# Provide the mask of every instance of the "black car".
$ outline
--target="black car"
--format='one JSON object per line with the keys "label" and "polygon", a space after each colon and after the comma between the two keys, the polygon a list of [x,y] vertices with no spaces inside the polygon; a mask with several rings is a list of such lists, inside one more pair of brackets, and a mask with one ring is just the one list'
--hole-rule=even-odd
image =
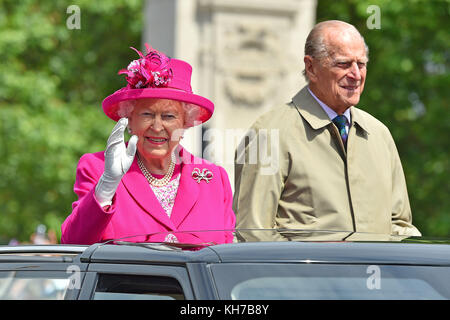
{"label": "black car", "polygon": [[[450,242],[415,238],[405,238],[381,235],[324,231],[278,230],[237,230],[235,234],[235,242],[226,244],[136,243],[124,239],[86,246],[80,245],[50,245],[0,246],[0,299],[130,300],[142,299],[233,300],[271,300],[336,299],[340,300],[367,299],[434,299],[450,299]],[[252,311],[264,312],[264,304],[253,304]]]}

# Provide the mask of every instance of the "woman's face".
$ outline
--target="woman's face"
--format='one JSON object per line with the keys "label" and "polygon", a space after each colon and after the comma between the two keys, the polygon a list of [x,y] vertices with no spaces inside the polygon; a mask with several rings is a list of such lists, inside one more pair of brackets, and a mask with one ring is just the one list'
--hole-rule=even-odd
{"label": "woman's face", "polygon": [[138,99],[129,118],[129,127],[132,134],[138,136],[137,148],[140,155],[148,160],[155,159],[162,159],[170,156],[175,147],[178,145],[184,130],[185,120],[185,113],[181,102],[173,100],[163,99]]}

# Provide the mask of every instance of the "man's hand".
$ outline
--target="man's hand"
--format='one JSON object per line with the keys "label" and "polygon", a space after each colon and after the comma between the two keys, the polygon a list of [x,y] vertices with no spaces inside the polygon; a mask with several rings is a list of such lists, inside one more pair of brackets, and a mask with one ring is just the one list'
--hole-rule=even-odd
{"label": "man's hand", "polygon": [[110,204],[118,186],[123,176],[129,169],[134,159],[138,137],[133,134],[126,147],[124,140],[124,131],[128,124],[128,118],[121,118],[117,123],[108,139],[105,154],[105,167],[104,172],[100,178],[95,190],[95,196],[102,207]]}

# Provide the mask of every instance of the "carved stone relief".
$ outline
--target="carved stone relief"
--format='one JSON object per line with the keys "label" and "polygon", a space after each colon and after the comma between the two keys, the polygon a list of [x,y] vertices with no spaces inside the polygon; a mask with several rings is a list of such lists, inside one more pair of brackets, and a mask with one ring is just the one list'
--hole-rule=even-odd
{"label": "carved stone relief", "polygon": [[224,60],[218,61],[219,67],[223,73],[224,83],[223,89],[231,103],[236,106],[255,107],[260,107],[268,97],[272,96],[275,89],[277,80],[282,79],[287,70],[287,66],[283,61],[282,40],[280,34],[280,30],[274,30],[269,23],[254,23],[237,19],[235,23],[224,26],[223,39],[224,47],[220,56]]}
{"label": "carved stone relief", "polygon": [[219,95],[227,100],[227,104],[236,108],[261,108],[276,96],[277,87],[288,71],[288,67],[286,53],[283,48],[289,22],[282,19],[265,16],[234,14],[235,15],[219,16],[218,20],[223,20],[217,26],[216,68],[218,79],[217,79]]}

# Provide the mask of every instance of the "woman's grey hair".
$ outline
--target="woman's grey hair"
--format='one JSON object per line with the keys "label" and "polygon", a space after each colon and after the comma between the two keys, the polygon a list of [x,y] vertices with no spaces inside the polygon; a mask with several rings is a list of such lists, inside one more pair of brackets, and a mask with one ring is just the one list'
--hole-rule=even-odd
{"label": "woman's grey hair", "polygon": [[[326,41],[324,40],[323,31],[326,28],[334,26],[346,26],[355,31],[360,36],[363,41],[365,48],[367,60],[369,55],[369,49],[364,39],[364,38],[354,26],[345,22],[336,20],[329,21],[325,21],[317,24],[310,32],[305,42],[304,55],[307,56],[307,55],[319,60],[329,57],[330,53],[327,47]],[[308,83],[309,81],[305,68],[302,73]]]}
{"label": "woman's grey hair", "polygon": [[[195,125],[196,120],[202,112],[202,108],[200,106],[181,101],[179,101],[182,105],[184,112],[185,119],[185,123],[184,128],[186,129],[191,127]],[[120,118],[126,117],[126,118],[130,117],[133,111],[136,104],[136,100],[127,100],[119,103],[117,113]]]}

